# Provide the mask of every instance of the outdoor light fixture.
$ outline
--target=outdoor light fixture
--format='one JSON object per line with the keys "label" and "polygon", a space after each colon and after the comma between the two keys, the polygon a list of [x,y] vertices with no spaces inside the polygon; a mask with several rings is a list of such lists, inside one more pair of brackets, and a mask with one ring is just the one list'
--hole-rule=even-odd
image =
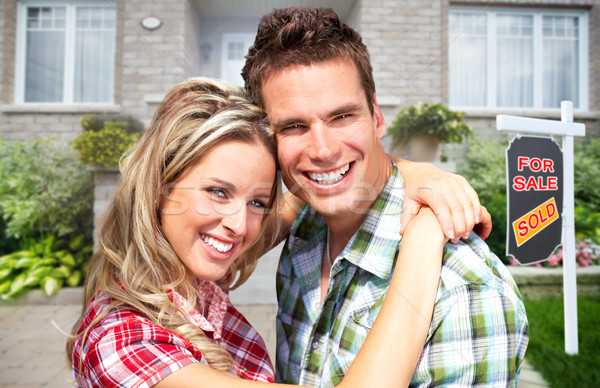
{"label": "outdoor light fixture", "polygon": [[162,24],[161,20],[156,17],[152,16],[151,16],[144,18],[141,23],[144,28],[148,30],[154,30],[159,28]]}

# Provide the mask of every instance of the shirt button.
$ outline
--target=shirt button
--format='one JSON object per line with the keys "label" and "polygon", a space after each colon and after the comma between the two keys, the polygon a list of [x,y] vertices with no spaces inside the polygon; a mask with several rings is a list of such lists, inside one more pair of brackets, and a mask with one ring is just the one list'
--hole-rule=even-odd
{"label": "shirt button", "polygon": [[317,342],[313,342],[312,347],[314,348],[312,349],[317,349],[319,347],[319,343]]}

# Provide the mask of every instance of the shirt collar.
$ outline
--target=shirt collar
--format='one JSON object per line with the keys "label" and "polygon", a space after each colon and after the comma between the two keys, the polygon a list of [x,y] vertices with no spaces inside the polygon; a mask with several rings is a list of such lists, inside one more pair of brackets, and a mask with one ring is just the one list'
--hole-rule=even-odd
{"label": "shirt collar", "polygon": [[393,270],[398,247],[401,237],[399,233],[400,227],[400,220],[402,215],[404,194],[404,182],[395,164],[391,162],[393,166],[392,172],[388,181],[384,187],[357,231],[344,249],[340,255],[355,265],[383,279],[388,279]]}
{"label": "shirt collar", "polygon": [[[218,340],[222,338],[222,334],[224,318],[229,304],[229,295],[213,282],[198,280],[197,284],[200,295],[203,301],[208,307],[208,311],[205,317],[198,309],[198,304],[187,313],[189,320],[204,331],[213,333],[213,339]],[[180,308],[185,305],[186,300],[182,295],[175,291],[169,294],[173,302]]]}

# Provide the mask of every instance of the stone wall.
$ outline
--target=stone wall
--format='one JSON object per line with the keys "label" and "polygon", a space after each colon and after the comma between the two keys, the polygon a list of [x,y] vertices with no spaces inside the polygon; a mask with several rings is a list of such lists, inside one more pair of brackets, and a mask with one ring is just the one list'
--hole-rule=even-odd
{"label": "stone wall", "polygon": [[[524,298],[539,298],[545,296],[559,296],[563,295],[563,268],[541,268],[533,266],[508,266],[509,270],[513,276],[518,286],[521,293]],[[577,269],[577,291],[578,295],[596,295],[600,294],[600,266],[592,266]]]}

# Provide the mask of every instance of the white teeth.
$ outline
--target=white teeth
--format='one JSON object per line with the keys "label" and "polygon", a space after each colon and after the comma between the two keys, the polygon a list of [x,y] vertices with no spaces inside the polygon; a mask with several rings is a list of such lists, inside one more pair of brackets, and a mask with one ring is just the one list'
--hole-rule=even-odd
{"label": "white teeth", "polygon": [[211,237],[208,237],[203,234],[200,235],[200,236],[204,242],[216,249],[217,251],[222,252],[227,252],[232,249],[233,245],[232,243],[226,244],[221,242]]}
{"label": "white teeth", "polygon": [[339,169],[335,171],[327,173],[308,173],[309,178],[314,181],[320,184],[329,185],[333,184],[341,180],[346,172],[350,169],[350,164],[346,164],[346,165]]}

